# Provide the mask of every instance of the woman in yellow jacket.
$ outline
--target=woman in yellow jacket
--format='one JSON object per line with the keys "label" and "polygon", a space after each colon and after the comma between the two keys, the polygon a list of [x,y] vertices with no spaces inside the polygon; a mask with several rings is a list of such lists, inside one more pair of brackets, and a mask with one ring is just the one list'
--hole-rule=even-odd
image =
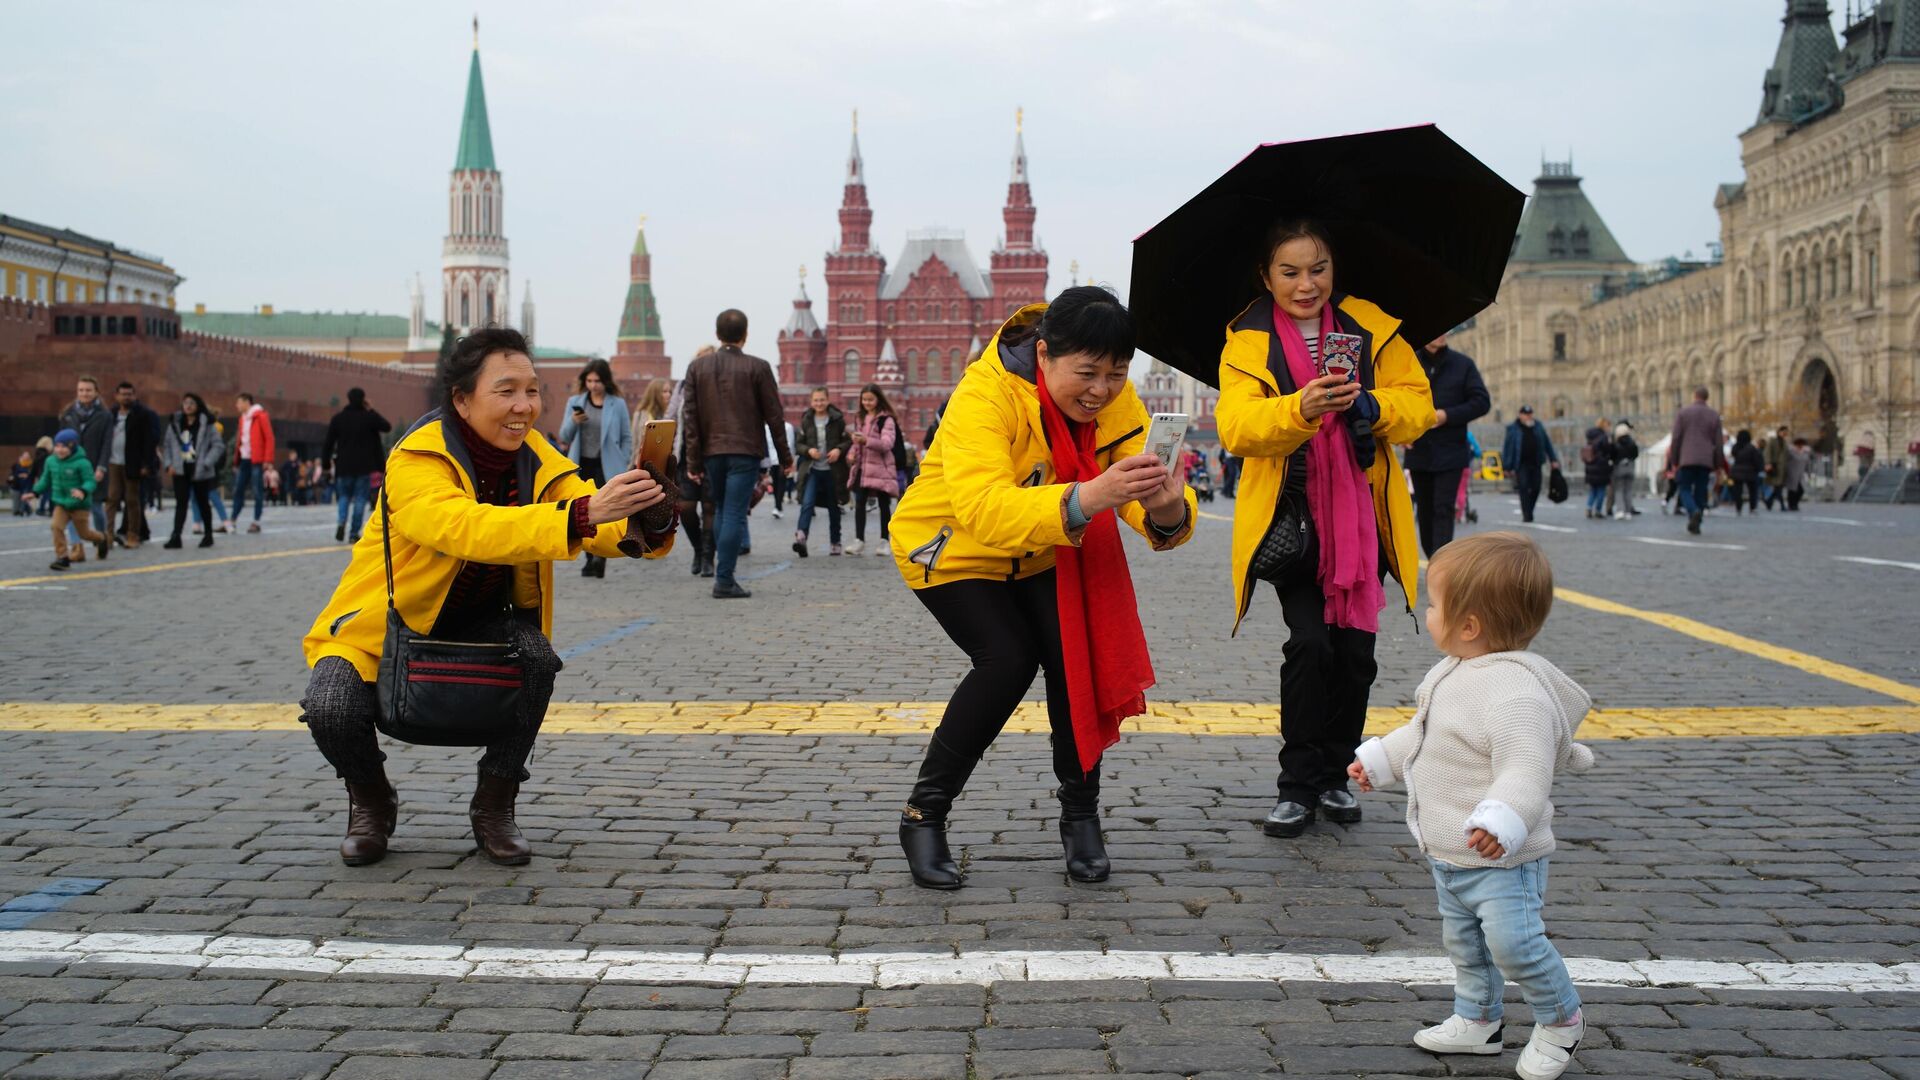
{"label": "woman in yellow jacket", "polygon": [[1099,760],[1124,718],[1144,711],[1144,691],[1154,680],[1114,516],[1166,551],[1191,536],[1195,496],[1158,458],[1143,452],[1148,417],[1127,376],[1135,345],[1132,317],[1108,291],[1086,285],[1020,310],[1007,321],[957,386],[915,484],[908,488],[891,523],[892,552],[907,584],[972,663],[934,733],[899,826],[913,881],[927,888],[958,889],[962,879],[944,836],[948,811],[978,762],[1044,667],[1055,776],[1059,779],[1060,830],[1070,876],[1080,881],[1104,881],[1110,870],[1098,818]]}
{"label": "woman in yellow jacket", "polygon": [[[386,633],[387,581],[383,542],[390,528],[394,605],[410,629],[435,637],[513,642],[525,668],[517,730],[510,738],[485,748],[469,815],[481,852],[500,865],[524,864],[532,851],[515,824],[515,799],[561,663],[552,648],[552,562],[587,552],[606,557],[624,556],[629,516],[667,497],[660,484],[644,471],[624,471],[598,489],[536,431],[541,409],[538,380],[524,336],[510,329],[485,329],[461,339],[437,369],[442,405],[414,427],[388,455],[382,493],[389,513],[373,517],[335,591],[302,642],[313,673],[302,706],[312,738],[346,784],[349,800],[348,828],[339,850],[348,866],[375,863],[385,855],[399,807],[376,742],[377,673]],[[649,559],[668,553],[670,533],[641,535],[638,546]]]}
{"label": "woman in yellow jacket", "polygon": [[[1434,424],[1428,381],[1396,320],[1368,301],[1334,293],[1335,255],[1325,230],[1313,220],[1281,220],[1268,230],[1257,269],[1265,289],[1228,328],[1221,361],[1216,421],[1224,448],[1244,460],[1239,482],[1232,551],[1236,630],[1249,609],[1260,573],[1275,586],[1289,635],[1282,651],[1279,799],[1263,826],[1272,837],[1296,837],[1320,814],[1344,824],[1361,818],[1345,772],[1360,741],[1376,667],[1374,653],[1385,573],[1399,581],[1409,613],[1417,587],[1417,539],[1408,492],[1391,445],[1411,443]],[[1284,569],[1255,558],[1271,528],[1307,525],[1307,551]]]}

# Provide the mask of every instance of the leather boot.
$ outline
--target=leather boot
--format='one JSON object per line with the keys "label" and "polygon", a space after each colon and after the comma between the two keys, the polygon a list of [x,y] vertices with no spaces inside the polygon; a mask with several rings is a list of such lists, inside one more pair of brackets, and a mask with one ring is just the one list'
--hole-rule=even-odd
{"label": "leather boot", "polygon": [[381,775],[376,783],[345,782],[350,804],[347,831],[338,849],[344,864],[351,866],[371,865],[381,860],[387,852],[389,838],[395,830],[398,806],[396,793],[385,776]]}
{"label": "leather boot", "polygon": [[1061,809],[1059,828],[1069,875],[1074,881],[1090,883],[1104,881],[1109,877],[1111,866],[1104,844],[1098,806],[1099,786],[1099,767],[1096,763],[1095,769],[1076,780],[1062,780],[1058,792]]}
{"label": "leather boot", "polygon": [[947,816],[953,801],[964,787],[978,760],[964,756],[950,749],[935,736],[931,741],[908,803],[902,810],[899,828],[900,841],[915,885],[947,892],[960,888],[964,880],[949,847],[946,836]]}
{"label": "leather boot", "polygon": [[715,538],[710,531],[703,539],[701,550],[701,565],[698,576],[705,578],[714,578],[716,571],[716,555]]}
{"label": "leather boot", "polygon": [[518,829],[515,819],[515,805],[519,782],[481,772],[469,810],[473,833],[480,850],[490,861],[500,865],[524,865],[531,859],[531,848]]}

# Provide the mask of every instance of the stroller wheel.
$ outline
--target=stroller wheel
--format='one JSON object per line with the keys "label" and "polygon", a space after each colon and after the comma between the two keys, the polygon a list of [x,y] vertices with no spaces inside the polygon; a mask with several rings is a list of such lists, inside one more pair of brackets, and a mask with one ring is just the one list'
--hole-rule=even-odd
{"label": "stroller wheel", "polygon": [[1466,511],[1466,520],[1470,523],[1477,523],[1478,519],[1477,510],[1470,509]]}

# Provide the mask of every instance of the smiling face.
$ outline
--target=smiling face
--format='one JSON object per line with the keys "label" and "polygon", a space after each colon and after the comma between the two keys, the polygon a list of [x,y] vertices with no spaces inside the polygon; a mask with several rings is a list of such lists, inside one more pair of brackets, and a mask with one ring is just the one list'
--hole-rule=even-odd
{"label": "smiling face", "polygon": [[530,359],[525,353],[501,351],[489,354],[476,378],[473,393],[453,392],[454,406],[461,418],[492,446],[505,451],[518,451],[537,422],[541,411],[538,378]]}
{"label": "smiling face", "polygon": [[878,400],[876,395],[870,391],[863,391],[860,400],[861,409],[865,412],[869,414],[873,413],[878,407]]}
{"label": "smiling face", "polygon": [[827,391],[815,390],[810,394],[810,406],[813,412],[820,415],[825,415],[829,409],[830,399]]}
{"label": "smiling face", "polygon": [[1332,293],[1333,285],[1332,256],[1323,243],[1312,237],[1294,237],[1274,248],[1263,276],[1266,286],[1284,312],[1290,317],[1303,320],[1318,317]]}
{"label": "smiling face", "polygon": [[92,405],[98,398],[98,387],[91,379],[80,379],[76,385],[76,401],[83,407]]}
{"label": "smiling face", "polygon": [[1079,423],[1091,422],[1100,411],[1113,402],[1128,385],[1129,361],[1111,359],[1080,351],[1053,358],[1049,353],[1045,341],[1036,342],[1036,355],[1044,370],[1047,391],[1061,411],[1069,420]]}

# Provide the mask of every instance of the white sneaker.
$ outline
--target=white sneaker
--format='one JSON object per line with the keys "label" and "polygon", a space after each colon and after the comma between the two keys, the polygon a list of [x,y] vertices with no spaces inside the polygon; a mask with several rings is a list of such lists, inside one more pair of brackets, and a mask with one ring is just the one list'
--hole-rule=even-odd
{"label": "white sneaker", "polygon": [[1630,519],[1631,515],[1621,512],[1613,515],[1615,520],[1625,521]]}
{"label": "white sneaker", "polygon": [[864,541],[856,539],[845,547],[846,554],[856,556],[860,555],[863,551],[864,547]]}
{"label": "white sneaker", "polygon": [[1504,1051],[1502,1021],[1482,1022],[1472,1021],[1455,1014],[1439,1025],[1423,1029],[1415,1033],[1414,1042],[1420,1047],[1437,1054],[1461,1054],[1498,1055]]}
{"label": "white sneaker", "polygon": [[1537,1023],[1527,1044],[1519,1057],[1516,1067],[1517,1075],[1524,1080],[1556,1080],[1568,1066],[1572,1055],[1585,1033],[1584,1016],[1577,1014],[1573,1024],[1561,1027]]}
{"label": "white sneaker", "polygon": [[776,508],[772,512],[772,517],[777,520],[783,518],[782,509]]}

